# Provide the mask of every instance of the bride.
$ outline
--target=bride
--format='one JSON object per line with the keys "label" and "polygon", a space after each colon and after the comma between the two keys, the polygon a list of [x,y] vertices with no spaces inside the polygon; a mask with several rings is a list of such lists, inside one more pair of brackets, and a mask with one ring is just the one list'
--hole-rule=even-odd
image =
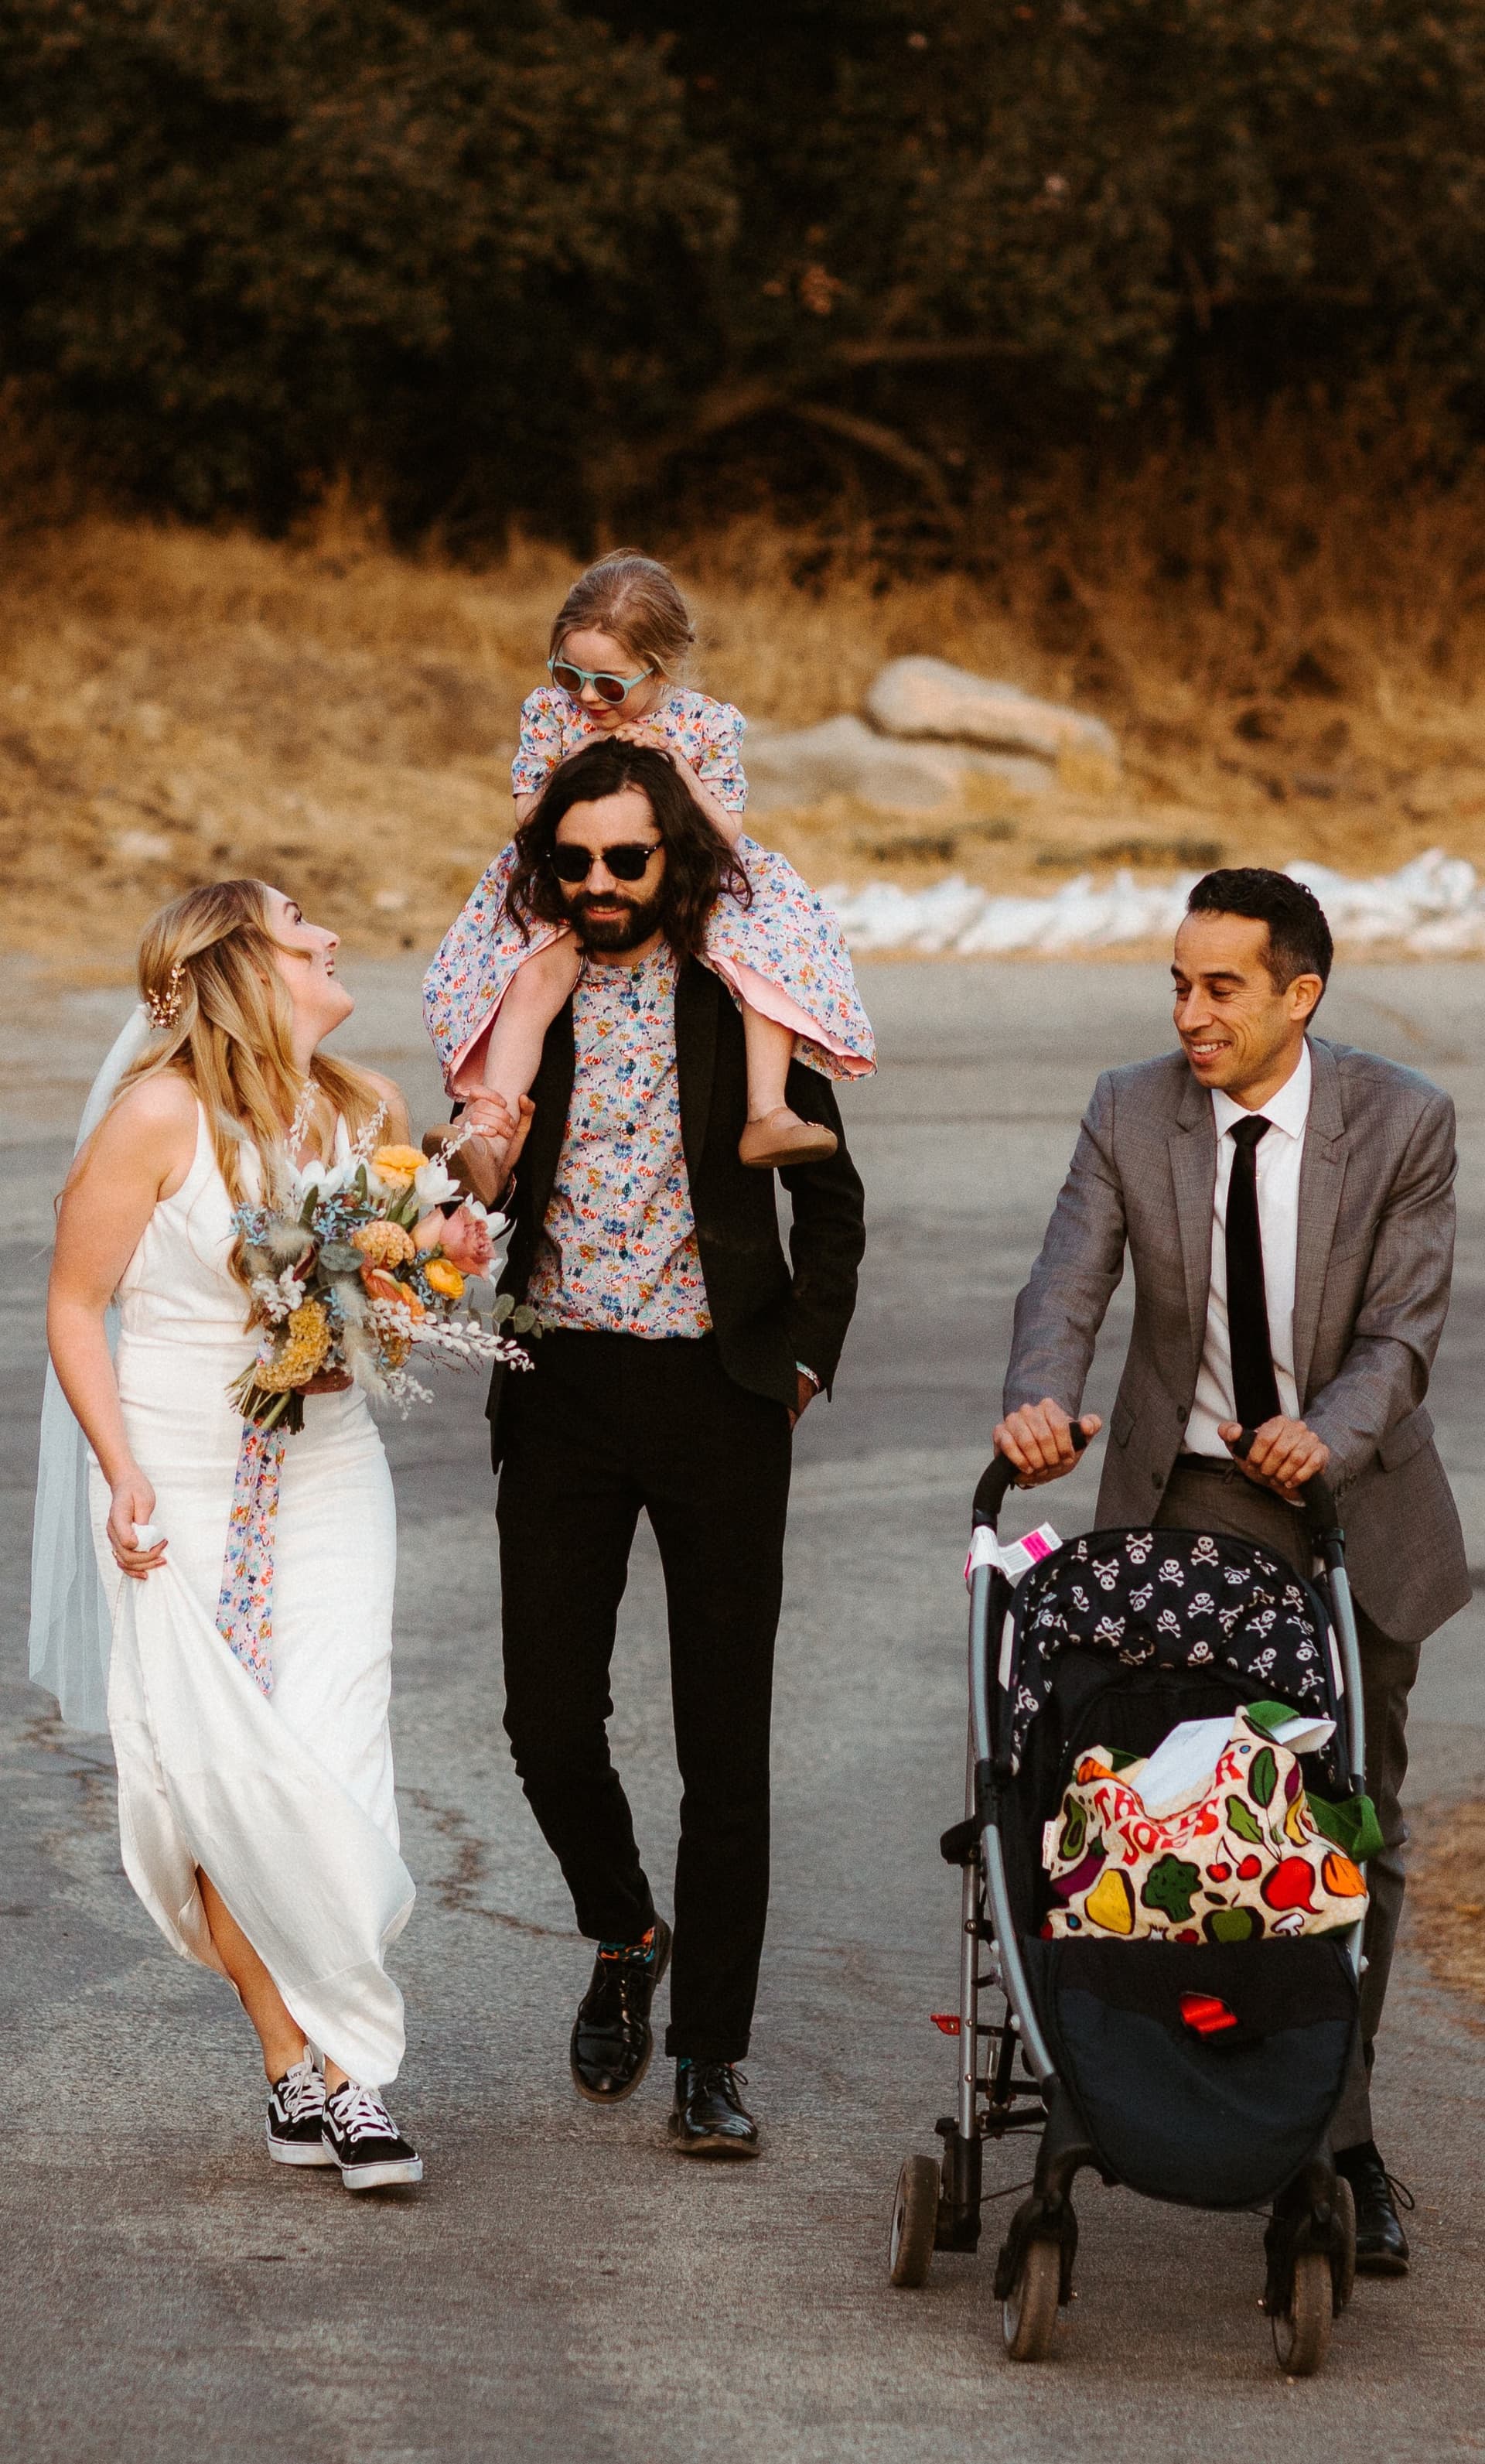
{"label": "bride", "polygon": [[[147,928],[139,957],[142,1046],[76,1158],[60,1202],[47,1324],[55,1375],[87,1442],[92,1531],[113,1617],[106,1714],[117,1752],[122,1860],[129,1880],[173,1947],[229,1978],[259,2037],[268,2079],[268,2153],[287,2165],[338,2167],[348,2189],[420,2181],[423,2162],[382,2101],[404,2055],[403,2004],[383,1956],[410,1914],[414,1886],[400,1855],[387,1719],[396,1536],[391,1476],[364,1395],[342,1375],[316,1382],[300,1432],[287,1440],[275,1506],[240,1478],[241,1419],[226,1392],[257,1350],[234,1257],[233,1208],[269,1189],[294,1137],[294,1161],[344,1159],[368,1125],[382,1144],[407,1139],[406,1106],[391,1081],[328,1058],[318,1046],[354,1006],[334,967],[338,940],[279,891],[247,879],[187,892]],[[248,1528],[259,1574],[258,1635],[271,1660],[271,1693],[228,1644],[244,1601],[223,1568]],[[428,1219],[444,1250],[478,1272],[491,1254],[483,1223],[468,1213]],[[104,1315],[116,1296],[121,1316],[115,1360]],[[38,1673],[68,1696],[44,1647]],[[502,1106],[484,1125],[499,1135],[513,1127]]]}

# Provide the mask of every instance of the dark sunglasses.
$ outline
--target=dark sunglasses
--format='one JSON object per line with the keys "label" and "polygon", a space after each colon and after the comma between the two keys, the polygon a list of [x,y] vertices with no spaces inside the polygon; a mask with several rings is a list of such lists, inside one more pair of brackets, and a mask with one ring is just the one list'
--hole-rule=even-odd
{"label": "dark sunglasses", "polygon": [[548,659],[549,672],[557,685],[575,699],[579,699],[585,683],[591,683],[601,699],[613,707],[622,703],[630,690],[652,675],[656,671],[647,668],[626,678],[611,671],[590,671],[570,662]]}
{"label": "dark sunglasses", "polygon": [[618,844],[600,850],[591,850],[579,846],[559,843],[553,846],[550,858],[552,869],[559,882],[572,886],[586,882],[596,863],[601,862],[617,881],[635,882],[643,877],[652,857],[659,852],[662,842]]}

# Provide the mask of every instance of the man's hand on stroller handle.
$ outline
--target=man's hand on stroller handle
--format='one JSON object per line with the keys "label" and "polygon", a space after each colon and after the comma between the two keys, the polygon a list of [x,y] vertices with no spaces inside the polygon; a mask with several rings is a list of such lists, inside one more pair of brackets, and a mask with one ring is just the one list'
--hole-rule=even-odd
{"label": "man's hand on stroller handle", "polygon": [[[1018,1469],[1018,1486],[1031,1487],[1060,1478],[1074,1467],[1081,1448],[1075,1440],[1072,1420],[1064,1409],[1051,1397],[1044,1397],[1040,1403],[1021,1406],[996,1425],[994,1441],[995,1454],[1006,1457]],[[1103,1424],[1098,1414],[1085,1414],[1078,1424],[1083,1443],[1097,1435]]]}
{"label": "man's hand on stroller handle", "polygon": [[1304,1484],[1326,1473],[1330,1458],[1328,1447],[1300,1420],[1277,1415],[1253,1433],[1251,1445],[1244,1451],[1238,1444],[1244,1433],[1239,1422],[1219,1423],[1218,1433],[1251,1480],[1271,1489],[1292,1504],[1300,1502]]}

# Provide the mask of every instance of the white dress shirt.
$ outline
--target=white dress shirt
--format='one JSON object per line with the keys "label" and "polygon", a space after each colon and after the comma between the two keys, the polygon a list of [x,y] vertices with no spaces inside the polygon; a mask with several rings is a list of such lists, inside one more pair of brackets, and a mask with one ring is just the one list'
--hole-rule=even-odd
{"label": "white dress shirt", "polygon": [[[1300,1169],[1311,1091],[1312,1068],[1307,1043],[1289,1080],[1267,1103],[1254,1110],[1273,1125],[1256,1149],[1256,1179],[1268,1323],[1280,1413],[1289,1418],[1300,1417],[1294,1367],[1293,1315],[1295,1299]],[[1186,1450],[1231,1463],[1234,1459],[1218,1434],[1218,1423],[1235,1420],[1228,1309],[1226,1237],[1227,1203],[1234,1151],[1231,1129],[1256,1114],[1215,1089],[1212,1092],[1217,1145],[1208,1310],[1202,1357],[1186,1441]]]}

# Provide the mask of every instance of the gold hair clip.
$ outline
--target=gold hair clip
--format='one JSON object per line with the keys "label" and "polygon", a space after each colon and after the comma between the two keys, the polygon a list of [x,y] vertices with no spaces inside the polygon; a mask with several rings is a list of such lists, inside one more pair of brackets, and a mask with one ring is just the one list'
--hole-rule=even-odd
{"label": "gold hair clip", "polygon": [[181,1011],[183,997],[182,991],[183,962],[177,962],[172,968],[164,992],[145,992],[144,999],[152,1027],[157,1031],[167,1030],[176,1024]]}

